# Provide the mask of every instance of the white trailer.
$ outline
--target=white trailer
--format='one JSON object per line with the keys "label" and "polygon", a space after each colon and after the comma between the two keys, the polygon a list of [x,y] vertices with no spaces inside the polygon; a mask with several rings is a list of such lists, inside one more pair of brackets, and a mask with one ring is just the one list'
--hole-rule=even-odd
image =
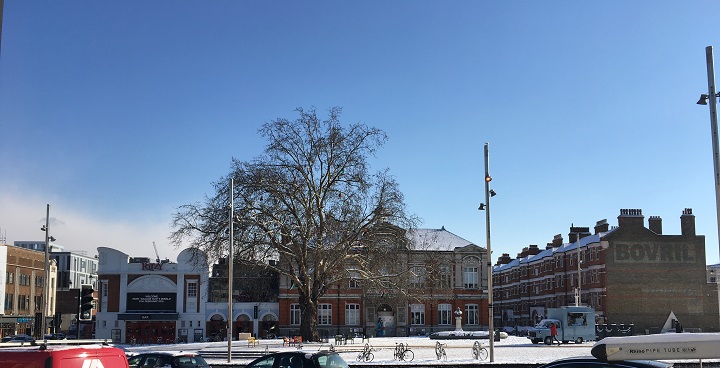
{"label": "white trailer", "polygon": [[578,306],[566,306],[558,308],[548,308],[547,313],[547,318],[543,319],[533,328],[528,330],[528,338],[535,344],[542,342],[550,346],[553,342],[550,332],[550,325],[554,323],[557,328],[557,339],[563,343],[567,343],[571,341],[579,344],[585,341],[595,341],[595,313],[593,308]]}

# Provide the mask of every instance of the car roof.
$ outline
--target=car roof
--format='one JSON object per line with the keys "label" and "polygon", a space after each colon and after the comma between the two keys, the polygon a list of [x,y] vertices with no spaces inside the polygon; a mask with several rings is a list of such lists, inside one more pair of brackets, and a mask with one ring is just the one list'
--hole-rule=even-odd
{"label": "car roof", "polygon": [[606,362],[598,359],[592,356],[584,356],[578,357],[562,358],[546,364],[543,364],[541,367],[551,366],[557,364],[562,363],[595,362],[603,364],[606,366],[612,366],[616,365],[620,366],[643,367],[653,367],[657,368],[666,367],[672,367],[674,364],[659,361],[649,360],[632,360],[620,361]]}
{"label": "car roof", "polygon": [[159,355],[180,356],[195,356],[200,355],[196,352],[192,351],[180,351],[166,350],[168,351],[162,350],[164,351],[149,351],[139,352],[134,356],[153,355]]}

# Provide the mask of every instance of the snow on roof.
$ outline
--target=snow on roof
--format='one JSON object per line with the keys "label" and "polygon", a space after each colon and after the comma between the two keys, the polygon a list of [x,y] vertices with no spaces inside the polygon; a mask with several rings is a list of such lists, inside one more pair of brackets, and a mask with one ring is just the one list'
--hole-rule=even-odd
{"label": "snow on roof", "polygon": [[420,250],[450,251],[456,248],[459,248],[475,244],[454,234],[443,228],[437,229],[411,229],[406,233],[406,237],[410,242],[411,249]]}
{"label": "snow on roof", "polygon": [[517,258],[506,264],[492,266],[494,271],[503,271],[518,266],[519,264],[528,263],[547,257],[551,257],[555,252],[569,252],[577,249],[578,246],[583,247],[593,243],[599,243],[604,236],[614,231],[616,229],[612,229],[607,232],[602,232],[584,237],[573,243],[565,243],[558,247],[554,247],[543,250],[537,254],[524,257],[519,259]]}

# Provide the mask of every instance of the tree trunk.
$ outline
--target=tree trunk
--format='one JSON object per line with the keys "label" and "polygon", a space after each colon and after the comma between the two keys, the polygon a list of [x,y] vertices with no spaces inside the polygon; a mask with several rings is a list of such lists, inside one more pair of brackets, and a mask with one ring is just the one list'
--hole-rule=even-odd
{"label": "tree trunk", "polygon": [[307,298],[300,297],[301,313],[302,314],[301,318],[300,333],[304,341],[310,341],[317,342],[321,340],[317,329],[317,302]]}

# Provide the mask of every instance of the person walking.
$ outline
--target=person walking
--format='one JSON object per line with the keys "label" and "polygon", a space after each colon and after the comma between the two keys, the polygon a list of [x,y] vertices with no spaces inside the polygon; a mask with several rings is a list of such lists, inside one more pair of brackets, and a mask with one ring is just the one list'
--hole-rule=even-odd
{"label": "person walking", "polygon": [[550,329],[550,333],[552,338],[551,344],[556,341],[559,347],[561,343],[557,338],[557,328],[555,324],[556,323],[551,323]]}

